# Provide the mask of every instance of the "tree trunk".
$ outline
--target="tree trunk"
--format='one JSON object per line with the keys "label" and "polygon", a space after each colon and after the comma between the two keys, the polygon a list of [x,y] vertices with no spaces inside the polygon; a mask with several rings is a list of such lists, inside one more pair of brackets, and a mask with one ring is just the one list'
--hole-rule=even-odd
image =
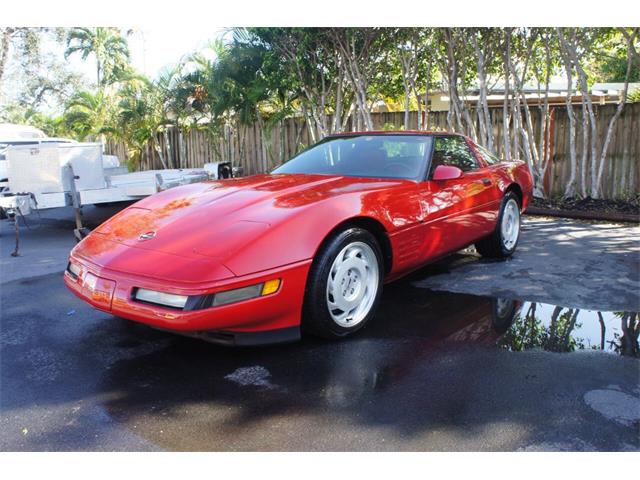
{"label": "tree trunk", "polygon": [[486,77],[486,59],[484,51],[480,47],[474,31],[470,35],[471,42],[476,53],[477,61],[477,71],[479,86],[479,97],[476,109],[480,133],[479,134],[480,142],[484,144],[488,150],[494,153],[493,138],[493,133],[491,127],[491,123],[490,114],[488,106],[488,95]]}
{"label": "tree trunk", "polygon": [[597,313],[601,331],[601,339],[600,348],[603,352],[605,348],[605,342],[606,328],[603,317],[602,313],[598,311]]}
{"label": "tree trunk", "polygon": [[151,142],[153,148],[157,154],[161,163],[163,169],[167,169],[167,165],[164,159],[164,156],[161,148],[158,142],[156,137],[156,133],[154,133],[151,138]]}
{"label": "tree trunk", "polygon": [[179,162],[180,168],[185,168],[186,151],[185,148],[184,135],[182,129],[181,130],[177,124],[176,127],[178,134],[178,142]]}
{"label": "tree trunk", "polygon": [[[530,36],[526,54],[521,74],[519,75],[513,62],[508,61],[514,81],[514,112],[513,116],[514,120],[514,135],[522,138],[522,148],[524,152],[525,158],[534,178],[534,189],[538,191],[541,189],[540,184],[543,180],[540,175],[538,149],[535,143],[534,131],[529,107],[526,96],[523,89],[531,58],[533,47],[538,37],[538,31],[534,30]],[[522,115],[524,110],[524,120]],[[516,143],[516,148],[519,143]]]}
{"label": "tree trunk", "polygon": [[511,150],[509,104],[509,88],[510,70],[508,67],[508,62],[510,62],[511,48],[511,29],[506,29],[507,36],[505,42],[506,47],[503,53],[504,66],[503,71],[505,79],[504,84],[503,113],[503,140],[504,156],[507,161],[512,161]]}
{"label": "tree trunk", "polygon": [[410,101],[411,91],[409,81],[410,72],[411,68],[410,63],[410,59],[406,58],[406,52],[400,52],[400,62],[401,66],[402,80],[404,92],[404,130],[409,130],[410,112]]}
{"label": "tree trunk", "polygon": [[341,64],[339,67],[338,79],[336,87],[336,105],[332,125],[332,133],[339,133],[343,131],[342,125],[343,105],[343,93],[344,73],[344,69]]}
{"label": "tree trunk", "polygon": [[[549,107],[549,96],[551,69],[551,57],[548,33],[543,38],[545,50],[545,88],[543,104],[541,114],[541,118],[538,149],[539,147],[538,157],[540,160],[539,174],[540,174],[539,190],[534,191],[534,195],[546,198],[545,182],[546,172],[551,159],[551,136],[553,133],[551,130],[552,123],[551,118],[553,112]],[[538,84],[538,92],[540,95],[540,89]]]}
{"label": "tree trunk", "polygon": [[594,198],[599,198],[600,194],[601,184],[604,168],[606,156],[613,132],[614,126],[621,114],[627,99],[629,83],[633,59],[632,50],[634,35],[628,39],[627,69],[626,70],[624,88],[615,113],[611,119],[608,126],[607,131],[600,154],[599,164],[596,182],[597,194]]}
{"label": "tree trunk", "polygon": [[589,137],[587,108],[584,96],[581,101],[582,107],[582,150],[580,172],[580,189],[583,197],[587,197],[587,190],[586,179],[588,159],[588,150],[589,152],[588,143]]}
{"label": "tree trunk", "polygon": [[573,78],[572,74],[574,66],[569,54],[564,47],[564,38],[561,30],[559,27],[557,31],[560,42],[560,51],[563,61],[567,78],[567,92],[565,101],[569,126],[569,133],[570,175],[565,187],[564,198],[572,197],[575,193],[575,187],[577,159],[575,140],[575,114],[572,103],[573,84],[572,80]]}
{"label": "tree trunk", "polygon": [[569,351],[569,344],[570,338],[571,333],[575,327],[575,326],[580,309],[574,309],[576,310],[571,312],[569,323],[566,327],[563,333],[562,340],[562,345],[563,351]]}
{"label": "tree trunk", "polygon": [[[564,198],[571,198],[575,193],[576,168],[577,162],[577,157],[575,139],[575,115],[570,98],[568,98],[566,104],[567,114],[569,122],[569,139],[570,161],[570,175],[565,187]],[[567,97],[571,96],[571,92],[569,92]]]}
{"label": "tree trunk", "polygon": [[368,85],[367,76],[362,74],[358,65],[360,57],[366,57],[366,53],[368,49],[367,45],[370,43],[370,39],[366,39],[366,45],[362,47],[362,50],[359,55],[356,49],[355,42],[352,37],[350,42],[346,34],[340,29],[332,29],[332,38],[342,59],[348,73],[347,78],[352,87],[356,105],[363,123],[366,130],[373,130],[373,124],[367,100],[367,89]]}
{"label": "tree trunk", "polygon": [[174,161],[171,149],[171,144],[169,140],[168,133],[166,128],[163,128],[163,137],[164,141],[167,151],[167,161],[171,168],[176,168],[175,159]]}
{"label": "tree trunk", "polygon": [[14,29],[13,27],[2,28],[2,32],[0,48],[0,88],[2,85],[2,81],[7,63],[8,63],[9,46]]}
{"label": "tree trunk", "polygon": [[[597,139],[597,126],[591,97],[587,83],[587,75],[582,67],[577,53],[578,47],[578,41],[574,29],[571,35],[571,44],[567,41],[562,28],[557,28],[560,45],[560,49],[563,56],[574,67],[578,78],[578,82],[583,99],[586,103],[589,120],[590,132],[591,181],[591,191],[593,198],[598,198],[597,169],[596,143]],[[571,173],[575,180],[575,171]],[[574,170],[577,165],[573,165]]]}

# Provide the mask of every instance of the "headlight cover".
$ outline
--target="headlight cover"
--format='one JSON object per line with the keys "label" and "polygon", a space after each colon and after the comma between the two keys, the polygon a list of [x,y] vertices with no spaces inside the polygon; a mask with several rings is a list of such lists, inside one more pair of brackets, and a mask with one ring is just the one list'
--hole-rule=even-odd
{"label": "headlight cover", "polygon": [[225,305],[255,298],[260,296],[262,291],[262,284],[257,284],[249,286],[231,290],[221,292],[214,294],[212,306],[218,306]]}
{"label": "headlight cover", "polygon": [[140,301],[174,308],[183,309],[187,302],[188,296],[172,294],[140,288],[138,288],[134,294],[135,299]]}

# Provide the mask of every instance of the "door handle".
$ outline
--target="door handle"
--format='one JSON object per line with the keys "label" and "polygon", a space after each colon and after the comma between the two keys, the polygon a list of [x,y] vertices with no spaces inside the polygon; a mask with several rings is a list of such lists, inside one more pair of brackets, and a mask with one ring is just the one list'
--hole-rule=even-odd
{"label": "door handle", "polygon": [[493,183],[492,182],[491,180],[487,178],[483,178],[482,181],[483,185],[488,186],[489,186]]}

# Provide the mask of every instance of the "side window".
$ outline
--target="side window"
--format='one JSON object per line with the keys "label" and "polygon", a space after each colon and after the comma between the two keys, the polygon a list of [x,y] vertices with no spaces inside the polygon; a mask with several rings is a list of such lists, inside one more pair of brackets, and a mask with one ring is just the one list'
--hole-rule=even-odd
{"label": "side window", "polygon": [[477,146],[477,147],[480,152],[481,153],[484,160],[487,164],[492,165],[500,162],[500,159],[499,159],[485,148],[485,147],[478,145]]}
{"label": "side window", "polygon": [[478,168],[478,162],[463,138],[456,136],[450,137],[436,137],[435,142],[432,159],[432,164],[431,171],[433,172],[436,166],[441,165],[455,166],[459,168],[463,171],[469,171]]}

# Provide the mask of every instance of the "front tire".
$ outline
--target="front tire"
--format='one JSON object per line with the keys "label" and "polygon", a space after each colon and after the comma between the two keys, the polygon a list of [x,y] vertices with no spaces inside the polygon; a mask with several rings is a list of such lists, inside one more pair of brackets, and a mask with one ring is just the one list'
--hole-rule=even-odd
{"label": "front tire", "polygon": [[493,233],[475,244],[476,249],[482,256],[492,258],[506,258],[512,255],[516,250],[519,239],[521,227],[520,210],[520,205],[519,198],[512,192],[507,192],[503,198],[496,227]]}
{"label": "front tire", "polygon": [[351,227],[337,233],[328,239],[318,253],[309,272],[303,309],[302,325],[303,332],[327,338],[340,338],[355,332],[364,327],[373,316],[380,298],[384,273],[381,250],[377,240],[369,231],[356,227]]}

